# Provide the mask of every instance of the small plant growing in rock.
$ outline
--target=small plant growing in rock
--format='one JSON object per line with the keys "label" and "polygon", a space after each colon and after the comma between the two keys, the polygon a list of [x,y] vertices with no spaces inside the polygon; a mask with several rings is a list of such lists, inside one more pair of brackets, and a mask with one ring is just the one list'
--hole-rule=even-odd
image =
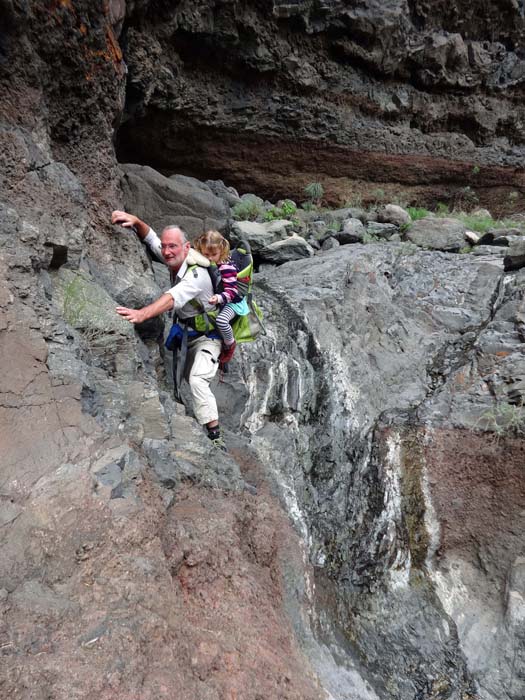
{"label": "small plant growing in rock", "polygon": [[319,182],[312,182],[305,186],[304,190],[306,195],[311,202],[316,206],[320,206],[324,195],[324,189],[323,185]]}
{"label": "small plant growing in rock", "polygon": [[506,437],[520,438],[525,437],[525,408],[522,404],[516,405],[503,402],[498,402],[494,408],[486,411],[480,417],[477,424],[477,428],[482,431],[492,433],[495,443],[499,443],[499,441]]}
{"label": "small plant growing in rock", "polygon": [[309,200],[301,203],[301,207],[303,210],[308,212],[317,210],[317,206],[311,201]]}
{"label": "small plant growing in rock", "polygon": [[492,217],[488,216],[471,214],[471,215],[462,212],[456,215],[465,225],[469,230],[484,234],[489,228],[493,228],[497,223]]}
{"label": "small plant growing in rock", "polygon": [[296,213],[297,207],[295,203],[292,200],[286,199],[282,203],[280,209],[282,216],[287,219],[292,219]]}
{"label": "small plant growing in rock", "polygon": [[242,221],[254,221],[262,215],[263,211],[260,205],[255,201],[247,200],[245,201],[241,201],[232,208],[232,214],[235,220]]}
{"label": "small plant growing in rock", "polygon": [[297,211],[297,207],[295,203],[291,200],[286,199],[282,202],[280,207],[273,207],[266,211],[264,215],[264,221],[272,221],[282,219],[294,220],[294,217]]}
{"label": "small plant growing in rock", "polygon": [[470,186],[466,186],[456,191],[454,195],[454,209],[463,211],[474,208],[479,202],[479,199],[476,193]]}
{"label": "small plant growing in rock", "polygon": [[334,232],[338,232],[340,231],[343,223],[337,220],[335,220],[330,222],[327,226],[328,229]]}
{"label": "small plant growing in rock", "polygon": [[269,222],[280,219],[281,218],[280,214],[280,210],[276,207],[272,207],[272,208],[267,210],[264,214],[264,218],[263,216],[265,222]]}
{"label": "small plant growing in rock", "polygon": [[385,199],[385,191],[381,188],[375,188],[371,193],[371,197],[373,201],[377,204],[384,203]]}
{"label": "small plant growing in rock", "polygon": [[414,221],[425,218],[431,213],[427,209],[420,207],[409,207],[407,210],[413,222]]}
{"label": "small plant growing in rock", "polygon": [[436,216],[441,217],[445,217],[449,216],[450,212],[449,206],[446,204],[442,202],[438,202],[435,212]]}

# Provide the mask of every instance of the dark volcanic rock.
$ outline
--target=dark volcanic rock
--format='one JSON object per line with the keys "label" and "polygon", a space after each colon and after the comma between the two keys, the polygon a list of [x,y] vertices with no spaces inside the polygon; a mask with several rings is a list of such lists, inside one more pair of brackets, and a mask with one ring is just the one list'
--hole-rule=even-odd
{"label": "dark volcanic rock", "polygon": [[[457,5],[389,2],[258,3],[130,2],[125,23],[122,1],[3,2],[0,41],[0,142],[0,390],[1,473],[0,602],[2,621],[0,697],[67,700],[168,699],[316,700],[326,696],[364,700],[523,698],[523,443],[525,384],[525,274],[503,275],[501,260],[422,250],[409,243],[345,246],[263,272],[256,293],[265,311],[267,334],[254,345],[240,348],[217,392],[231,453],[217,457],[203,431],[170,397],[159,323],[140,335],[113,312],[117,303],[145,303],[158,293],[150,263],[136,236],[108,227],[111,206],[123,206],[111,137],[120,117],[125,80],[117,33],[130,49],[129,108],[120,143],[144,148],[151,135],[151,158],[174,158],[228,182],[227,165],[242,183],[259,180],[275,194],[301,166],[300,185],[325,172],[440,185],[476,179],[486,187],[521,184],[522,172],[497,168],[521,163],[521,16],[515,3]],[[220,189],[178,177],[173,188],[152,174],[165,190],[149,200],[148,214],[164,196],[201,227],[227,209]],[[260,247],[285,238],[290,223],[263,228]],[[338,223],[352,216],[348,209],[333,215]]]}
{"label": "dark volcanic rock", "polygon": [[522,128],[525,63],[520,51],[524,36],[525,22],[520,4],[506,0],[496,5],[458,0],[451,3],[406,2],[401,0],[362,3],[357,1],[266,3],[184,1],[177,3],[150,1],[129,5],[125,41],[129,78],[127,118],[120,128],[118,146],[121,160],[146,163],[168,171],[223,179],[243,191],[255,191],[273,199],[282,196],[303,197],[303,186],[315,179],[322,179],[328,200],[343,203],[350,192],[369,198],[371,187],[365,183],[376,182],[385,193],[429,201],[456,201],[465,186],[471,186],[480,200],[497,213],[506,207],[504,193],[523,190],[525,183],[521,168],[525,144]]}
{"label": "dark volcanic rock", "polygon": [[121,183],[125,205],[139,217],[150,224],[159,234],[166,226],[175,224],[181,226],[192,238],[209,229],[216,229],[224,233],[228,229],[229,207],[223,199],[215,195],[209,186],[190,177],[175,175],[168,178],[148,167],[130,164],[122,166],[123,176]]}

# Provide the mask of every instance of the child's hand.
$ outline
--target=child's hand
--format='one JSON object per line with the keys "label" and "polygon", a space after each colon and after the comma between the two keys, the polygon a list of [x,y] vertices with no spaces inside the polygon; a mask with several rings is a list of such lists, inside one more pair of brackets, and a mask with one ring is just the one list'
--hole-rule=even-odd
{"label": "child's hand", "polygon": [[213,295],[208,301],[209,304],[216,305],[219,303],[219,296],[217,295]]}

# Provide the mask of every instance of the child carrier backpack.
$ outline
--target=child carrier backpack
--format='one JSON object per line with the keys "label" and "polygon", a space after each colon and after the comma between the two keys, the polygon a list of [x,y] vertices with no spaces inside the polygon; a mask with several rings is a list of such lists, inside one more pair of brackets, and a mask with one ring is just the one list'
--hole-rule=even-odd
{"label": "child carrier backpack", "polygon": [[[262,321],[262,312],[253,298],[253,257],[248,243],[243,241],[239,246],[231,251],[231,259],[237,270],[237,281],[238,291],[236,300],[246,299],[250,312],[244,316],[236,316],[232,323],[232,329],[236,343],[253,342],[260,333],[266,335],[266,330]],[[200,314],[191,319],[191,324],[195,331],[206,333],[214,328],[214,320],[219,311],[208,311]],[[212,283],[214,294],[222,294],[223,288],[220,271],[215,263],[210,262],[208,269]]]}

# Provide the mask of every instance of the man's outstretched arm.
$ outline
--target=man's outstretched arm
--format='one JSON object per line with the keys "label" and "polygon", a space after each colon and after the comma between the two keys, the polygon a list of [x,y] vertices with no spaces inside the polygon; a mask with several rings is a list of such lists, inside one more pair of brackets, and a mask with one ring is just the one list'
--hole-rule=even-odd
{"label": "man's outstretched arm", "polygon": [[171,294],[165,293],[161,297],[151,304],[140,309],[131,309],[124,307],[116,307],[116,312],[131,323],[138,324],[155,317],[173,308],[174,300]]}
{"label": "man's outstretched arm", "polygon": [[127,228],[134,228],[137,234],[141,240],[144,240],[150,230],[150,227],[136,216],[122,211],[116,210],[112,212],[111,220],[113,224],[117,224]]}

